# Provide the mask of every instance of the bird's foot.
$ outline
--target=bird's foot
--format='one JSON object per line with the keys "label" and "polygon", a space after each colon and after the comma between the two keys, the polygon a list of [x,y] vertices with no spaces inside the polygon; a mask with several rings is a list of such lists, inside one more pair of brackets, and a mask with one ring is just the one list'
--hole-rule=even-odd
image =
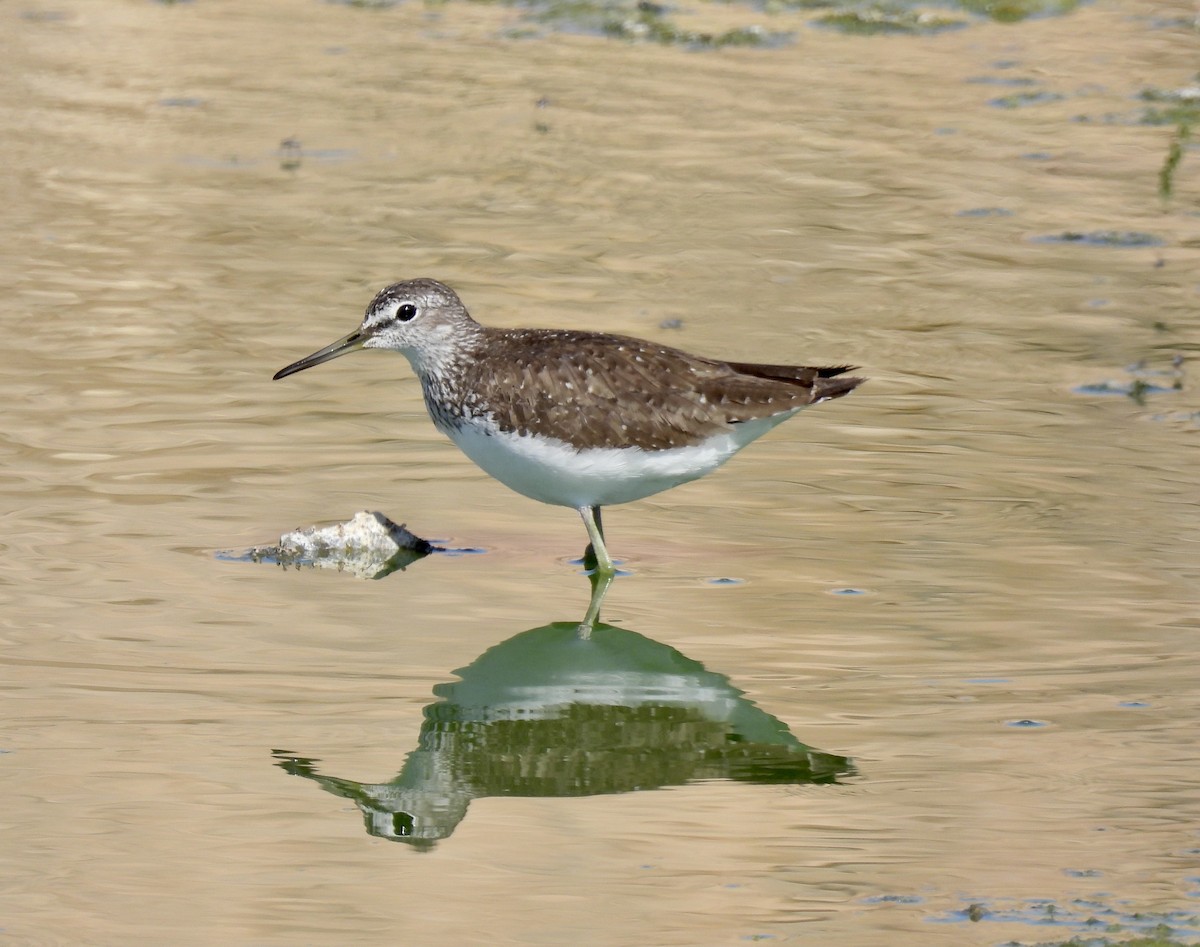
{"label": "bird's foot", "polygon": [[606,553],[603,559],[597,556],[593,545],[589,543],[584,552],[581,561],[584,570],[588,575],[613,576],[618,573],[615,563]]}

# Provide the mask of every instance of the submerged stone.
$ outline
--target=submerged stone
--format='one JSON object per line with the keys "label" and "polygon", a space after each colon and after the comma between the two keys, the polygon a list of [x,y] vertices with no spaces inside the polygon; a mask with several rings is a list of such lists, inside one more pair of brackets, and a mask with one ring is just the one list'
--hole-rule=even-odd
{"label": "submerged stone", "polygon": [[1044,90],[1016,93],[1010,95],[994,98],[988,101],[989,105],[999,108],[1012,109],[1042,104],[1063,100],[1065,96],[1061,94]]}
{"label": "submerged stone", "polygon": [[1041,235],[1030,238],[1033,242],[1075,244],[1099,247],[1130,248],[1162,246],[1163,242],[1161,238],[1148,233],[1132,231],[1095,231],[1087,232],[1065,231],[1061,233]]}
{"label": "submerged stone", "polygon": [[326,526],[311,526],[291,531],[281,536],[278,544],[251,548],[242,558],[260,562],[273,562],[285,568],[305,566],[348,572],[360,578],[382,578],[437,550],[436,546],[410,532],[403,524],[396,524],[380,512],[359,511],[347,522]]}

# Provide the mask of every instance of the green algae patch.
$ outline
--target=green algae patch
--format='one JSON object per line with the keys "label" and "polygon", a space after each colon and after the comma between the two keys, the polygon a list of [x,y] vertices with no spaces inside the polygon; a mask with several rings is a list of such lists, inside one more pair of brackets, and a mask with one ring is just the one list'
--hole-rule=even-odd
{"label": "green algae patch", "polygon": [[[1039,929],[1039,940],[1014,940],[1005,942],[1003,947],[1185,947],[1196,944],[1200,931],[1200,917],[1190,911],[1145,912],[1137,910],[1125,900],[1102,897],[1061,900],[1047,899],[1014,900],[1002,899],[981,899],[928,919],[935,924],[1022,924]],[[1100,877],[1103,873],[1095,870],[1065,871],[1072,877],[1089,878]],[[1050,940],[1042,939],[1047,933],[1060,935]]]}
{"label": "green algae patch", "polygon": [[1063,15],[1071,12],[1080,5],[1080,0],[959,0],[958,5],[965,11],[986,17],[996,22],[1009,23],[1019,22],[1028,18]]}
{"label": "green algae patch", "polygon": [[792,42],[792,33],[773,32],[756,25],[738,27],[723,31],[704,31],[684,28],[669,17],[668,7],[646,0],[636,3],[589,0],[553,0],[529,4],[528,20],[560,31],[590,34],[632,42],[647,42],[698,49],[716,49],[728,47],[777,47]]}
{"label": "green algae patch", "polygon": [[1170,143],[1162,166],[1159,173],[1159,196],[1164,203],[1170,200],[1174,192],[1174,177],[1179,165],[1182,160],[1184,151],[1191,136],[1191,123],[1180,123]]}
{"label": "green algae patch", "polygon": [[814,21],[817,25],[856,35],[931,35],[967,26],[969,21],[949,17],[916,8],[906,4],[890,2],[874,4],[853,9],[836,11],[816,17]]}
{"label": "green algae patch", "polygon": [[1018,942],[1011,942],[1005,947],[1194,947],[1196,941],[1183,941],[1175,938],[1173,929],[1162,923],[1145,934],[1128,939],[1114,939],[1104,936],[1097,937],[1075,936],[1067,940],[1043,942],[1033,945],[1024,945]]}
{"label": "green algae patch", "polygon": [[[875,3],[842,6],[815,19],[816,24],[852,34],[865,35],[903,34],[908,35],[931,35],[968,26],[975,19],[984,18],[995,22],[1014,23],[1030,18],[1068,14],[1081,4],[1081,0],[964,0],[938,5],[969,14],[970,20],[927,10],[924,4],[899,0],[882,0]],[[815,5],[820,0],[794,0],[798,4],[808,8],[810,1]],[[790,0],[775,0],[782,3]]]}
{"label": "green algae patch", "polygon": [[639,3],[636,11],[630,16],[610,16],[604,20],[600,31],[606,36],[632,41],[645,41],[668,45],[678,45],[701,49],[712,49],[735,46],[746,47],[777,46],[790,42],[793,37],[788,33],[771,33],[758,26],[740,27],[717,33],[689,30],[679,27],[664,16],[660,8],[653,4]]}
{"label": "green algae patch", "polygon": [[[733,47],[772,49],[791,44],[799,27],[814,26],[862,36],[900,35],[930,36],[985,21],[1014,23],[1028,18],[1068,14],[1085,0],[869,0],[699,0],[684,11],[689,16],[722,9],[722,24],[718,29],[693,29],[679,23],[680,9],[651,0],[473,0],[469,1],[518,9],[521,21],[501,31],[505,39],[532,40],[551,32],[583,34],[636,43],[651,43],[705,51]],[[760,24],[728,23],[728,10],[753,10],[771,17],[791,16],[792,30],[774,30]],[[386,11],[404,0],[325,0],[349,8]],[[1028,101],[1013,96],[1011,107],[1048,100],[1048,92]],[[449,8],[450,0],[423,0],[428,7]]]}
{"label": "green algae patch", "polygon": [[1152,396],[1182,393],[1185,382],[1183,355],[1175,355],[1168,368],[1155,368],[1141,361],[1127,367],[1123,378],[1105,380],[1076,386],[1071,390],[1076,394],[1086,396],[1119,396],[1126,397],[1143,407]]}
{"label": "green algae patch", "polygon": [[1143,90],[1138,97],[1145,103],[1139,119],[1140,124],[1155,126],[1166,125],[1183,125],[1188,126],[1200,123],[1200,82],[1174,90],[1152,89]]}

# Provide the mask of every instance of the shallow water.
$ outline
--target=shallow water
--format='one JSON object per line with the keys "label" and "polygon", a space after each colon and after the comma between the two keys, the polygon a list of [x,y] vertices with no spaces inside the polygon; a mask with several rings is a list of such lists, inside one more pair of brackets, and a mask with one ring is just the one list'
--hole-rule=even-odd
{"label": "shallow water", "polygon": [[[1157,189],[1173,128],[1142,124],[1144,88],[1177,89],[1195,79],[1190,4],[1102,3],[1016,24],[979,23],[933,37],[841,35],[783,13],[758,18],[797,37],[781,49],[697,51],[558,33],[513,40],[514,9],[460,4],[373,10],[298,1],[268,5],[67,2],[0,12],[0,149],[6,174],[0,371],[4,570],[0,579],[3,939],[16,944],[727,944],[755,939],[840,945],[981,944],[1070,936],[1082,915],[1191,912],[1199,895],[1197,401],[1188,362],[1200,346],[1200,154],[1184,152],[1167,203]],[[349,331],[380,284],[421,274],[449,281],[483,322],[608,329],[737,359],[860,363],[871,384],[783,425],[710,478],[605,514],[611,549],[624,563],[591,643],[566,635],[588,605],[577,516],[516,497],[485,478],[431,428],[403,358],[367,352],[273,384],[273,371]],[[365,508],[382,510],[420,535],[483,554],[433,555],[377,582],[220,556]],[[439,828],[416,845],[411,782]],[[1013,90],[1054,93],[1018,104]]]}

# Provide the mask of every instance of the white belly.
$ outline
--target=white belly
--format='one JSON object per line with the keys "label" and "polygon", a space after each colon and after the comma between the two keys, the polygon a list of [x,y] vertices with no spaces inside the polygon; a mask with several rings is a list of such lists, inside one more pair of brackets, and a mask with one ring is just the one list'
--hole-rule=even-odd
{"label": "white belly", "polygon": [[575,508],[618,504],[634,501],[701,477],[716,469],[751,441],[797,412],[793,411],[760,420],[742,423],[697,445],[657,451],[628,448],[575,449],[566,443],[500,432],[486,433],[482,428],[470,425],[446,432],[462,451],[484,471],[520,494],[545,503]]}

